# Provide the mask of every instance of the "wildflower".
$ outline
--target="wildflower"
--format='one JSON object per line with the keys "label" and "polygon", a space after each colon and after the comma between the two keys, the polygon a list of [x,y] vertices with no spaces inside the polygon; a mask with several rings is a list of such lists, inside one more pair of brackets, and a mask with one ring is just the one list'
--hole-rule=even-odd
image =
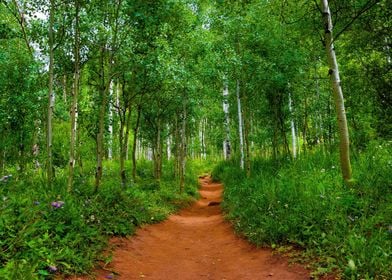
{"label": "wildflower", "polygon": [[91,215],[90,218],[91,221],[94,221],[95,220],[95,216],[93,215]]}
{"label": "wildflower", "polygon": [[287,208],[288,208],[288,204],[284,204],[284,207]]}
{"label": "wildflower", "polygon": [[40,205],[40,202],[38,201],[34,201],[34,205]]}
{"label": "wildflower", "polygon": [[389,225],[388,229],[388,233],[392,234],[392,225]]}
{"label": "wildflower", "polygon": [[62,201],[55,201],[51,203],[51,206],[55,208],[56,209],[61,208],[65,203]]}
{"label": "wildflower", "polygon": [[56,266],[54,265],[49,265],[48,267],[48,271],[53,273],[57,271],[58,270]]}
{"label": "wildflower", "polygon": [[108,274],[110,275],[106,275],[105,278],[108,279],[113,279],[113,274]]}

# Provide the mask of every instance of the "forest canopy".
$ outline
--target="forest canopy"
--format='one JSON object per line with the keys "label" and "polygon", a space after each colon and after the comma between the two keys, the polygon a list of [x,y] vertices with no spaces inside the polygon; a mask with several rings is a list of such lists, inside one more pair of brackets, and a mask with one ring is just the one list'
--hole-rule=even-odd
{"label": "forest canopy", "polygon": [[[0,0],[0,197],[4,198],[0,211],[0,277],[50,277],[47,267],[56,264],[62,273],[86,272],[103,246],[95,237],[131,233],[134,227],[158,215],[162,219],[196,195],[197,172],[211,172],[226,185],[224,209],[239,230],[252,241],[261,244],[297,244],[317,255],[326,272],[338,270],[350,279],[391,277],[392,171],[392,0],[297,1],[277,0],[66,0]],[[67,256],[54,254],[57,243],[44,244],[50,239],[63,238],[62,246],[67,247],[72,234],[83,223],[84,237],[97,248],[94,256],[86,256],[76,244]],[[78,217],[73,224],[60,212],[48,212],[44,205],[60,201],[71,207],[69,217],[98,215],[98,208],[111,206],[119,200],[119,204],[101,218],[107,226]],[[111,223],[109,218],[124,210],[124,220]],[[79,204],[91,199],[94,205],[85,213]],[[63,228],[49,229],[55,219],[63,219]],[[136,208],[150,204],[150,212],[135,214]],[[298,204],[291,217],[285,210],[286,205]],[[341,249],[325,249],[343,240]],[[45,236],[37,243],[29,242],[35,236]],[[30,269],[22,260],[34,260]],[[12,274],[16,267],[21,267],[20,275]],[[40,203],[35,210],[29,209],[35,201]],[[237,208],[241,200],[248,208]],[[349,260],[355,261],[354,268],[348,264]],[[89,261],[71,261],[82,258]],[[264,214],[254,214],[262,209]]]}

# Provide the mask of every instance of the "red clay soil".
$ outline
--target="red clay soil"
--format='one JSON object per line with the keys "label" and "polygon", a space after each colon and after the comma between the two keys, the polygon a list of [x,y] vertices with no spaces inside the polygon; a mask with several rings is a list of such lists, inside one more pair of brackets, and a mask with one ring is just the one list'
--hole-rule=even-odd
{"label": "red clay soil", "polygon": [[222,216],[220,205],[222,190],[222,184],[212,183],[210,177],[200,179],[201,188],[200,193],[202,198],[192,206],[175,215],[170,216],[166,221],[153,225],[149,225],[137,230],[136,235],[129,238],[115,238],[110,242],[116,247],[113,252],[113,260],[106,268],[96,271],[92,277],[76,277],[72,279],[121,279],[128,280],[132,279],[187,280],[209,279],[214,280],[262,279],[291,280],[310,279],[309,272],[299,265],[289,264],[287,260],[268,249],[257,248],[233,233],[232,226]]}

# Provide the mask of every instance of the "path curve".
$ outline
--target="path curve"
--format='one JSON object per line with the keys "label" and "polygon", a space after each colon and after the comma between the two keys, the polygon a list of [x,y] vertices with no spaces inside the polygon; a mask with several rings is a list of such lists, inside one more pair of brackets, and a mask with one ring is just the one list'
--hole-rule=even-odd
{"label": "path curve", "polygon": [[113,261],[105,269],[96,272],[97,279],[118,279],[129,280],[134,279],[181,280],[196,280],[200,279],[217,280],[261,279],[282,280],[298,280],[309,279],[309,272],[298,265],[289,265],[286,259],[277,255],[273,255],[271,250],[257,248],[234,234],[232,227],[222,216],[220,205],[223,188],[222,184],[212,182],[210,177],[200,178],[200,191],[201,199],[188,208],[175,215],[171,215],[166,221],[153,225],[149,225],[137,230],[136,235],[128,238],[115,238],[110,242],[116,246],[113,255]]}

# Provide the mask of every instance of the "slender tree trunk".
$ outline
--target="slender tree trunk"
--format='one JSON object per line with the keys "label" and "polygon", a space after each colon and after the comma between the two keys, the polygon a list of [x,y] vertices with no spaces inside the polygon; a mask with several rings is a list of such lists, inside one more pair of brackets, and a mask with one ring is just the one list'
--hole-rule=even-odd
{"label": "slender tree trunk", "polygon": [[187,111],[186,109],[187,101],[185,97],[183,99],[183,117],[182,121],[181,142],[181,150],[180,171],[181,169],[180,176],[180,191],[182,194],[185,188],[185,182],[186,164],[187,144],[186,126],[187,120]]}
{"label": "slender tree trunk", "polygon": [[134,137],[133,141],[132,158],[132,177],[135,182],[136,179],[137,164],[136,155],[136,151],[138,139],[137,136],[139,128],[141,112],[141,108],[142,107],[138,106],[137,113],[137,117],[136,124],[133,131]]}
{"label": "slender tree trunk", "polygon": [[123,159],[124,161],[122,175],[121,177],[123,178],[123,185],[125,188],[127,179],[126,175],[125,164],[125,159],[126,161],[128,156],[129,138],[129,134],[131,126],[132,109],[131,104],[129,104],[127,117],[126,118],[126,124],[124,142],[124,150]]}
{"label": "slender tree trunk", "polygon": [[251,145],[249,138],[249,136],[251,132],[251,115],[249,111],[249,102],[248,97],[244,89],[243,92],[243,104],[242,108],[243,114],[243,136],[244,140],[245,158],[245,165],[246,173],[247,177],[250,177],[251,173],[251,157],[250,150],[252,146]]}
{"label": "slender tree trunk", "polygon": [[283,141],[284,146],[286,155],[291,156],[290,153],[289,143],[287,137],[285,127],[285,119],[283,113],[280,109],[281,108],[281,104],[279,101],[278,119],[279,117],[280,130]]}
{"label": "slender tree trunk", "polygon": [[120,119],[119,141],[120,151],[120,177],[122,186],[124,187],[126,182],[125,173],[125,153],[124,149],[125,143],[125,132],[124,134],[125,126],[125,114],[127,113],[123,113],[121,118]]}
{"label": "slender tree trunk", "polygon": [[53,166],[52,143],[52,122],[54,107],[55,98],[53,89],[54,81],[54,29],[53,31],[54,25],[54,17],[55,9],[54,5],[55,5],[54,0],[50,0],[50,4],[49,27],[49,74],[48,97],[48,102],[47,125],[47,178],[48,186],[52,186],[53,176]]}
{"label": "slender tree trunk", "polygon": [[278,105],[276,101],[276,97],[274,95],[273,100],[273,105],[274,117],[273,121],[274,125],[273,130],[273,143],[272,141],[273,147],[273,158],[275,161],[278,157],[279,152],[278,133],[279,118],[278,113],[278,109],[277,107]]}
{"label": "slender tree trunk", "polygon": [[[74,54],[75,58],[74,69],[74,76],[72,97],[71,114],[71,126],[70,149],[69,168],[68,185],[67,189],[69,193],[73,187],[74,172],[75,162],[75,155],[77,136],[77,118],[79,86],[80,74],[80,58],[79,25],[79,1],[77,0],[75,2],[75,45]],[[66,87],[66,79],[65,81],[65,89]]]}
{"label": "slender tree trunk", "polygon": [[307,138],[308,120],[308,109],[307,98],[305,95],[304,102],[304,121],[302,129],[303,145],[302,144],[303,150],[303,152],[306,153],[307,149]]}
{"label": "slender tree trunk", "polygon": [[104,61],[105,51],[104,46],[101,47],[100,62],[100,77],[101,81],[100,90],[100,96],[101,100],[99,114],[98,132],[97,137],[97,161],[95,179],[95,192],[98,191],[102,176],[102,170],[103,166],[102,165],[103,161],[104,149],[104,139],[105,121],[105,117],[107,102],[107,97],[105,79]]}
{"label": "slender tree trunk", "polygon": [[236,95],[237,99],[238,115],[238,122],[239,122],[238,126],[239,130],[240,150],[240,165],[241,169],[244,169],[244,146],[243,127],[243,123],[242,112],[240,94],[240,82],[237,78],[236,85]]}
{"label": "slender tree trunk", "polygon": [[157,130],[156,139],[154,159],[155,172],[155,179],[159,182],[161,178],[162,158],[162,152],[161,133],[161,120],[162,119],[158,118],[157,126]]}
{"label": "slender tree trunk", "polygon": [[346,116],[345,110],[343,93],[342,91],[338,66],[334,48],[332,31],[333,29],[332,21],[328,1],[326,0],[321,0],[322,6],[324,24],[325,32],[325,45],[328,61],[329,66],[330,68],[329,72],[331,79],[332,86],[334,95],[334,100],[337,113],[339,131],[340,145],[340,160],[342,171],[343,178],[347,183],[352,179],[352,175],[349,151],[349,135]]}
{"label": "slender tree trunk", "polygon": [[112,81],[110,82],[109,93],[109,101],[110,99],[108,112],[109,114],[109,120],[108,125],[109,123],[108,130],[109,134],[108,141],[108,159],[111,160],[113,159],[113,108],[112,104],[113,96],[114,88],[113,90],[114,84],[114,82]]}
{"label": "slender tree trunk", "polygon": [[200,149],[201,154],[200,155],[201,159],[205,160],[206,158],[206,152],[205,135],[206,125],[207,119],[203,118],[200,123],[199,128],[199,137],[200,145],[201,151]]}
{"label": "slender tree trunk", "polygon": [[228,96],[229,94],[228,86],[228,82],[224,80],[223,99],[223,109],[225,116],[224,122],[225,132],[225,137],[223,145],[224,159],[226,160],[230,158],[231,152],[230,135],[229,106]]}
{"label": "slender tree trunk", "polygon": [[169,125],[167,125],[168,135],[167,139],[166,140],[166,147],[167,159],[170,160],[171,158],[171,151],[172,139],[171,139],[172,137],[170,133],[170,129]]}
{"label": "slender tree trunk", "polygon": [[297,152],[296,139],[296,133],[294,119],[293,115],[293,111],[292,100],[290,90],[289,92],[289,111],[291,115],[290,121],[292,141],[292,153],[294,160],[297,156]]}
{"label": "slender tree trunk", "polygon": [[67,89],[67,74],[65,74],[67,73],[63,74],[63,100],[64,104],[67,104],[67,94],[68,96]]}
{"label": "slender tree trunk", "polygon": [[[25,16],[23,10],[21,10],[18,4],[19,1],[15,0],[12,1],[16,9],[16,13],[18,14],[14,14],[14,15],[20,26],[26,46],[31,56],[33,55],[33,53],[26,31],[26,21]],[[51,1],[50,3],[53,4],[55,3]]]}
{"label": "slender tree trunk", "polygon": [[392,64],[391,52],[390,43],[388,37],[385,37],[384,42],[385,40],[385,47],[384,47],[386,55],[386,61],[388,65]]}
{"label": "slender tree trunk", "polygon": [[179,114],[176,114],[175,119],[175,129],[174,133],[175,143],[175,163],[174,169],[175,177],[178,178],[180,177],[181,169],[180,171],[181,152],[180,134],[179,131],[179,121],[177,116],[179,116]]}

